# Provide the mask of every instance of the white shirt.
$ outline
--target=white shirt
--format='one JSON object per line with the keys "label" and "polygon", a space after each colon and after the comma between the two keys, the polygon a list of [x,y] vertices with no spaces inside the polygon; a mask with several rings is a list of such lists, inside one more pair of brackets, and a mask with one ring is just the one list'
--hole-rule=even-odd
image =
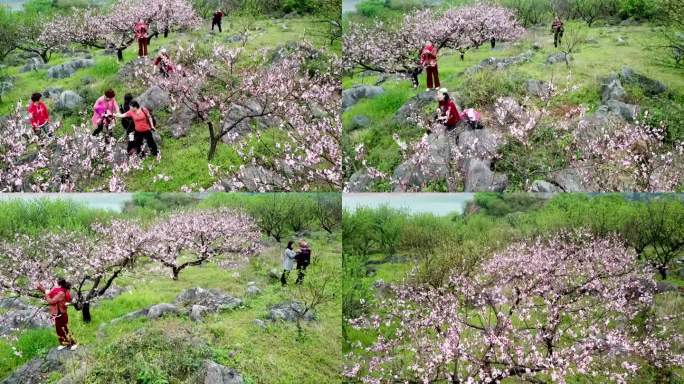
{"label": "white shirt", "polygon": [[289,271],[293,269],[294,267],[294,259],[296,254],[295,251],[288,248],[287,247],[283,253],[283,269]]}

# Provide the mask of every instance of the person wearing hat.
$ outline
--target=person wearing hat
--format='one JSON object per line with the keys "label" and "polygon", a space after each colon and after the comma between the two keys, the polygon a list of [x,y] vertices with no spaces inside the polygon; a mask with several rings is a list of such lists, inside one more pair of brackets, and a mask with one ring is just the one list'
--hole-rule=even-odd
{"label": "person wearing hat", "polygon": [[440,86],[437,63],[438,50],[431,41],[427,41],[425,45],[422,49],[420,55],[420,63],[422,67],[426,70],[427,79],[427,90],[438,89]]}
{"label": "person wearing hat", "polygon": [[295,256],[295,260],[297,264],[296,268],[298,272],[298,276],[295,283],[298,284],[302,284],[305,274],[305,269],[309,266],[311,258],[311,251],[308,245],[305,240],[299,240],[299,249]]}
{"label": "person wearing hat", "polygon": [[160,73],[163,77],[168,78],[175,70],[173,63],[170,58],[168,54],[166,49],[162,48],[159,52],[153,63],[154,66],[159,68]]}
{"label": "person wearing hat", "polygon": [[449,95],[447,88],[441,88],[438,92],[438,115],[436,120],[446,126],[447,130],[451,130],[455,128],[461,118],[460,114],[457,107],[455,103]]}

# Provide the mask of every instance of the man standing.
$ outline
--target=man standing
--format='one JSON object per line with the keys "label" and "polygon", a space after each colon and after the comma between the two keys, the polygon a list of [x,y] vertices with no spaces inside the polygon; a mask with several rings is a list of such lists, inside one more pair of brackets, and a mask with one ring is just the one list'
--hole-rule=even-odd
{"label": "man standing", "polygon": [[215,26],[218,26],[218,29],[221,34],[222,30],[222,19],[224,15],[224,13],[219,9],[213,14],[212,25],[212,30],[213,32]]}

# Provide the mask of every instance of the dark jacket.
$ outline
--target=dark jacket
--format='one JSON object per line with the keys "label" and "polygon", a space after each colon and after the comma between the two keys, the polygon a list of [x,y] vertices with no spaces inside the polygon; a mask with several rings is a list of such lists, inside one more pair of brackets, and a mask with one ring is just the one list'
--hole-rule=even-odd
{"label": "dark jacket", "polygon": [[310,264],[311,254],[311,250],[308,248],[303,248],[298,251],[295,256],[295,260],[297,261],[297,265],[300,266],[307,266]]}
{"label": "dark jacket", "polygon": [[[122,125],[126,132],[129,133],[134,131],[134,123],[133,119],[129,117],[126,117],[121,119]],[[125,103],[120,107],[120,114],[124,114],[130,110],[130,105]]]}

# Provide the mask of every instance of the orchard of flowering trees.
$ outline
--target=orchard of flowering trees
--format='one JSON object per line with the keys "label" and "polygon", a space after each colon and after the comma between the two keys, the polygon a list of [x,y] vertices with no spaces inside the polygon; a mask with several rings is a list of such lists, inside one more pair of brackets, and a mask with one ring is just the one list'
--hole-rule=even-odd
{"label": "orchard of flowering trees", "polygon": [[378,20],[372,25],[352,23],[345,32],[343,42],[345,54],[343,64],[345,70],[359,69],[392,74],[400,74],[411,78],[416,86],[421,68],[419,62],[420,51],[426,42],[431,42],[439,49],[448,48],[464,52],[469,49],[475,49],[488,42],[515,40],[523,34],[524,30],[517,22],[513,12],[506,8],[487,5],[475,5],[453,8],[441,13],[433,9],[420,10],[406,15],[399,26],[393,26]]}
{"label": "orchard of flowering trees", "polygon": [[655,284],[652,271],[637,262],[636,252],[615,235],[599,237],[580,230],[553,234],[510,244],[469,273],[453,273],[441,287],[408,282],[393,286],[387,298],[380,300],[378,313],[350,320],[353,327],[377,332],[377,339],[368,345],[356,345],[344,373],[349,379],[366,383],[395,383],[399,382],[498,383],[508,378],[537,383],[563,382],[576,375],[600,382],[626,382],[644,370],[656,371],[657,380],[667,380],[672,369],[684,364],[684,356],[679,348],[684,340],[675,324],[680,318],[664,315],[654,309]]}
{"label": "orchard of flowering trees", "polygon": [[42,33],[35,42],[38,45],[47,45],[54,46],[75,43],[102,49],[108,48],[116,50],[118,59],[123,61],[123,51],[136,41],[133,26],[141,19],[146,21],[157,34],[161,31],[166,35],[173,28],[184,29],[196,27],[200,22],[191,4],[185,0],[160,0],[141,2],[130,0],[119,0],[107,10],[77,10],[65,16],[58,16],[45,25]]}
{"label": "orchard of flowering trees", "polygon": [[[213,159],[222,140],[236,140],[241,132],[236,132],[241,125],[259,118],[267,119],[270,130],[268,134],[255,130],[239,143],[236,148],[246,164],[254,165],[281,176],[284,186],[273,185],[270,180],[249,180],[261,190],[290,189],[297,187],[305,191],[316,185],[322,185],[330,189],[339,189],[341,185],[341,134],[339,65],[337,58],[327,58],[306,43],[301,43],[295,50],[269,64],[259,67],[245,61],[243,50],[216,45],[210,53],[203,53],[196,46],[178,47],[175,57],[180,69],[166,79],[160,79],[153,71],[144,69],[137,74],[149,84],[158,86],[170,95],[172,109],[185,109],[206,126],[209,134],[208,159]],[[211,169],[213,173],[229,173],[239,187],[242,183],[240,170]],[[323,61],[324,69],[311,70],[306,65],[313,60]],[[237,109],[241,112],[237,118],[232,112]],[[271,138],[272,130],[277,131],[276,138]]]}
{"label": "orchard of flowering trees", "polygon": [[73,132],[62,135],[57,134],[58,124],[51,126],[49,134],[38,135],[25,123],[18,104],[13,114],[0,122],[0,192],[72,192],[80,189],[82,184],[89,183],[94,189],[115,192],[126,190],[122,177],[132,170],[140,167],[140,161],[134,156],[129,158],[124,148],[117,145],[118,141],[114,140],[106,142],[93,137],[88,127],[84,125],[74,126]]}
{"label": "orchard of flowering trees", "polygon": [[[171,268],[173,278],[177,280],[180,270],[216,259],[235,263],[240,258],[258,255],[260,233],[251,218],[239,210],[222,209],[220,210],[177,213],[148,227],[135,221],[117,219],[107,223],[94,223],[87,233],[62,231],[54,233],[49,232],[35,236],[17,235],[14,239],[1,241],[0,246],[0,289],[3,294],[27,297],[39,297],[36,285],[52,286],[57,277],[63,277],[72,283],[73,302],[75,309],[82,310],[84,322],[91,321],[90,304],[98,298],[103,296],[115,281],[144,257]],[[182,261],[187,257],[189,261]]]}

